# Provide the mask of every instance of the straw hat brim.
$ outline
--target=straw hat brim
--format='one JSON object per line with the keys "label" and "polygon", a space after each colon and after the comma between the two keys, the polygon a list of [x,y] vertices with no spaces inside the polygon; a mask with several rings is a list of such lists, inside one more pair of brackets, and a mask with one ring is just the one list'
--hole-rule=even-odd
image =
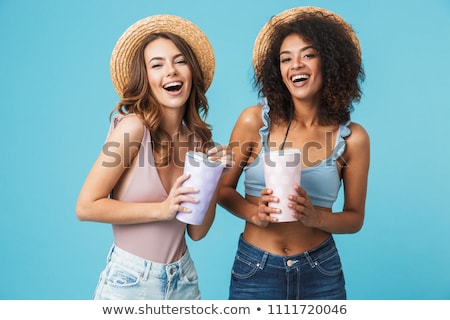
{"label": "straw hat brim", "polygon": [[333,12],[323,8],[311,6],[306,6],[304,7],[298,7],[286,10],[273,17],[262,27],[255,40],[252,60],[255,73],[258,77],[263,60],[271,43],[270,40],[274,31],[274,27],[287,23],[293,22],[301,19],[304,14],[320,12],[327,16],[333,17],[338,23],[342,25],[350,36],[353,42],[359,51],[359,56],[361,61],[361,50],[359,40],[352,27],[340,16]]}
{"label": "straw hat brim", "polygon": [[125,86],[129,81],[131,65],[135,55],[144,38],[149,34],[163,32],[169,32],[177,35],[184,39],[192,49],[195,55],[198,60],[203,74],[205,90],[207,90],[211,84],[214,75],[215,65],[215,56],[210,42],[204,33],[195,24],[188,20],[177,16],[162,14],[144,18],[136,22],[127,29],[118,40],[113,50],[110,62],[110,71],[113,84],[120,97],[123,97],[123,93]]}

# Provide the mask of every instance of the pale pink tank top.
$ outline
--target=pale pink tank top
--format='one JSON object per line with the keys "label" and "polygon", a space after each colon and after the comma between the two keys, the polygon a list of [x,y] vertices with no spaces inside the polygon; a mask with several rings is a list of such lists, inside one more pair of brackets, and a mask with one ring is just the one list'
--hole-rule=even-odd
{"label": "pale pink tank top", "polygon": [[[181,222],[176,219],[169,221],[161,221],[138,224],[122,225],[113,225],[114,242],[118,247],[138,256],[151,261],[166,264],[179,260],[185,252],[187,247],[185,237],[186,224]],[[121,179],[112,192],[112,197],[118,200],[126,202],[161,202],[165,200],[168,195],[160,179],[157,169],[154,164],[151,140],[149,129],[145,128],[143,137],[137,159],[129,169],[129,176],[124,180]],[[111,122],[110,133],[117,124],[124,116],[119,114],[114,116]],[[127,116],[135,116],[133,113]],[[120,193],[115,191],[120,189]]]}

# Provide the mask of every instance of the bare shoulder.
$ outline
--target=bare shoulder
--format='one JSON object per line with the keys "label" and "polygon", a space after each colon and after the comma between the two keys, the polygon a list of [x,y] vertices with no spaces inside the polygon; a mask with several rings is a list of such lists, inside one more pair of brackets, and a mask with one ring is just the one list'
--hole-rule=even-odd
{"label": "bare shoulder", "polygon": [[112,138],[117,137],[123,137],[124,135],[128,135],[130,141],[141,141],[144,134],[145,127],[143,123],[137,115],[130,114],[123,117],[118,123],[113,131],[111,135]]}
{"label": "bare shoulder", "polygon": [[264,124],[262,118],[262,106],[254,106],[246,107],[241,113],[233,129],[231,139],[233,142],[238,141],[259,141],[259,130]]}
{"label": "bare shoulder", "polygon": [[350,130],[351,130],[351,134],[347,139],[347,141],[352,141],[352,143],[359,144],[367,144],[371,141],[370,140],[369,136],[366,130],[360,124],[353,122],[351,122],[349,126]]}
{"label": "bare shoulder", "polygon": [[244,126],[244,127],[253,131],[253,129],[257,130],[263,126],[262,113],[262,106],[258,105],[254,105],[256,106],[251,106],[244,109],[241,113],[238,120],[237,124],[240,125]]}
{"label": "bare shoulder", "polygon": [[369,136],[367,132],[360,124],[352,122],[349,126],[351,133],[346,139],[346,155],[349,159],[352,158],[362,160],[368,158],[370,153],[370,140]]}

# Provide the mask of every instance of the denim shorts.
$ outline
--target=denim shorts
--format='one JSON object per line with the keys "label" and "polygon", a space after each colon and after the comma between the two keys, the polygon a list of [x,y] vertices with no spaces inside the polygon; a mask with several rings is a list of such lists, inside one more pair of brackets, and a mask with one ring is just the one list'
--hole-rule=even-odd
{"label": "denim shorts", "polygon": [[254,247],[243,239],[241,234],[233,266],[229,294],[229,300],[318,300],[322,299],[331,300],[346,300],[345,281],[340,258],[332,235],[318,247],[314,249],[292,256],[283,256],[271,254]]}
{"label": "denim shorts", "polygon": [[149,300],[200,300],[200,293],[198,283],[198,277],[196,269],[188,251],[183,256],[180,260],[169,264],[164,264],[152,262],[132,254],[114,245],[110,249],[107,259],[107,267],[101,272],[100,277],[94,296],[94,300],[138,300],[142,299]]}

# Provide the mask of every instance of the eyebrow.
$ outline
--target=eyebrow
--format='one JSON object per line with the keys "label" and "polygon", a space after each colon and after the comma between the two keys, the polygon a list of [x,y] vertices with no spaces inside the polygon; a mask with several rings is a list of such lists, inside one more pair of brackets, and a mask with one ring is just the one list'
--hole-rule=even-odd
{"label": "eyebrow", "polygon": [[[303,52],[309,49],[313,49],[316,50],[314,46],[310,45],[308,46],[306,46],[300,49],[300,52]],[[281,51],[279,55],[285,54],[289,54],[291,52],[289,51]]]}
{"label": "eyebrow", "polygon": [[[161,57],[154,57],[150,59],[149,62],[150,63],[155,60],[165,60],[165,58]],[[181,53],[179,53],[173,56],[173,58],[174,60],[182,56],[185,56]]]}

